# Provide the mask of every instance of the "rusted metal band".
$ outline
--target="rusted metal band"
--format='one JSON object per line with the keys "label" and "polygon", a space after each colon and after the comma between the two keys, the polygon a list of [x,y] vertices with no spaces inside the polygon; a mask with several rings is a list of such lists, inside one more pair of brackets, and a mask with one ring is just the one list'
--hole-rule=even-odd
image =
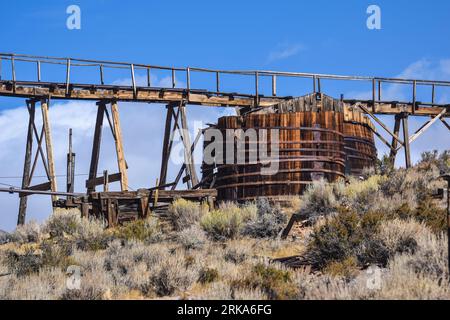
{"label": "rusted metal band", "polygon": [[[287,163],[295,161],[302,162],[325,162],[333,164],[341,165],[341,166],[345,167],[345,159],[343,158],[336,159],[327,157],[315,157],[303,158],[287,157],[283,157],[278,159],[270,160],[270,162]],[[228,164],[216,165],[216,169],[220,169],[232,167],[237,167],[253,165],[253,166],[258,165],[265,165],[260,162],[259,162],[251,164],[247,163],[243,164]]]}
{"label": "rusted metal band", "polygon": [[227,128],[220,128],[219,130],[223,131],[224,130],[237,130],[241,129],[243,130],[247,129],[264,130],[274,129],[281,130],[291,130],[308,131],[319,132],[328,133],[332,133],[336,135],[344,137],[344,133],[337,131],[333,129],[318,128],[310,127],[300,127],[282,126],[260,127],[254,126],[256,127],[249,127]]}
{"label": "rusted metal band", "polygon": [[347,136],[344,137],[344,142],[356,142],[365,144],[369,145],[373,147],[375,147],[374,145],[374,141],[366,138],[361,137],[357,137],[351,136],[353,137]]}
{"label": "rusted metal band", "polygon": [[[311,172],[324,173],[329,173],[339,175],[343,177],[345,176],[342,172],[334,170],[322,169],[308,169],[304,168],[306,169],[296,169],[282,170],[278,170],[276,174],[273,175],[276,175],[282,173],[301,173],[306,172],[313,173]],[[232,179],[237,178],[237,179],[242,178],[255,176],[259,176],[264,177],[261,173],[262,172],[254,172],[250,173],[236,174],[224,176],[216,178],[216,182],[228,179]]]}
{"label": "rusted metal band", "polygon": [[[347,147],[345,147],[345,150],[355,152],[353,153],[365,155],[369,157],[377,158],[376,153],[370,153],[362,151],[363,150]],[[346,156],[353,155],[346,152],[345,152]]]}
{"label": "rusted metal band", "polygon": [[[289,181],[283,180],[285,181],[261,181],[257,182],[241,183],[232,184],[230,185],[216,186],[216,189],[222,189],[240,187],[258,186],[277,185],[309,185],[313,183],[313,181]],[[335,173],[342,176],[343,177],[345,176],[340,173]]]}
{"label": "rusted metal band", "polygon": [[[329,153],[333,153],[340,154],[345,156],[346,153],[344,151],[333,149],[327,149],[307,148],[282,148],[284,149],[280,149],[276,152],[280,153],[285,152],[313,152],[318,153],[322,152]],[[250,149],[245,149],[245,154],[252,152],[255,154],[258,154],[258,150]],[[216,155],[226,155],[226,153],[224,152],[219,152],[221,151],[217,152],[216,151]],[[272,153],[273,151],[268,150],[267,153]]]}

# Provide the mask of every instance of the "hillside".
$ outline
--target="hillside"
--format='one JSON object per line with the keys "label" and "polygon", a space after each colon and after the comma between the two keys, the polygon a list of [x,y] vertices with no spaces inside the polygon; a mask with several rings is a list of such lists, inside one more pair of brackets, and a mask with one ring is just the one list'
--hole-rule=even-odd
{"label": "hillside", "polygon": [[[330,184],[320,181],[313,184],[304,195],[281,207],[263,199],[240,206],[231,203],[223,204],[217,209],[177,199],[164,215],[152,217],[144,221],[136,221],[112,230],[104,230],[101,221],[82,219],[77,211],[57,211],[42,225],[30,222],[9,235],[9,243],[0,246],[0,299],[302,299],[450,299],[448,284],[446,222],[446,202],[433,197],[434,192],[446,184],[437,177],[450,167],[449,154],[428,153],[423,155],[423,160],[410,170],[394,169],[385,161],[380,162],[376,171],[368,169],[361,178]],[[284,241],[279,238],[290,216],[295,213],[303,220]],[[296,264],[283,264],[273,260],[292,256]]]}

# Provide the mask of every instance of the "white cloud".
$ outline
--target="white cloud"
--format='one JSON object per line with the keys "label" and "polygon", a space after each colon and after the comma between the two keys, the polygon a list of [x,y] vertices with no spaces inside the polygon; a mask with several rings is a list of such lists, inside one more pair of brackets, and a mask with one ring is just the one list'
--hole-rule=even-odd
{"label": "white cloud", "polygon": [[268,62],[272,62],[274,61],[286,59],[290,57],[294,56],[303,51],[306,49],[304,45],[300,44],[295,44],[283,43],[278,45],[277,45],[275,49],[271,52],[269,54],[268,58]]}

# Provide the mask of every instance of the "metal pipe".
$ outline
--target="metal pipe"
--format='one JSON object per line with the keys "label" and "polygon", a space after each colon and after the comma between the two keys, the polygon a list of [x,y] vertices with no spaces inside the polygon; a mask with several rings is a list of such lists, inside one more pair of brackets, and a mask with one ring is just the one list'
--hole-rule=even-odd
{"label": "metal pipe", "polygon": [[87,195],[82,193],[77,193],[57,192],[50,191],[32,190],[22,189],[11,187],[9,188],[0,188],[0,192],[3,192],[12,194],[17,193],[31,195],[38,195],[59,196],[68,196],[79,197]]}
{"label": "metal pipe", "polygon": [[104,73],[103,66],[101,63],[99,67],[100,73],[100,79],[101,85],[104,85]]}
{"label": "metal pipe", "polygon": [[14,56],[15,55],[11,56],[11,60],[12,76],[12,81],[15,82],[16,80],[16,75],[15,64],[15,60]]}
{"label": "metal pipe", "polygon": [[66,94],[69,94],[69,90],[70,76],[71,60],[69,59],[67,59],[66,76]]}
{"label": "metal pipe", "polygon": [[255,72],[255,92],[256,106],[259,106],[259,73],[257,72]]}
{"label": "metal pipe", "polygon": [[272,96],[274,96],[274,98],[277,94],[277,85],[276,80],[277,82],[277,77],[276,75],[272,75]]}
{"label": "metal pipe", "polygon": [[39,61],[37,61],[37,78],[38,82],[41,82],[41,62]]}
{"label": "metal pipe", "polygon": [[134,64],[132,64],[130,65],[131,69],[132,84],[133,90],[133,94],[135,98],[137,94],[136,86],[135,75]]}
{"label": "metal pipe", "polygon": [[187,84],[186,84],[188,92],[190,89],[190,68],[188,67],[186,71],[186,78]]}
{"label": "metal pipe", "polygon": [[176,86],[175,74],[175,70],[173,68],[172,70],[172,74],[171,72],[172,76],[171,74],[172,80],[172,88],[175,88]]}
{"label": "metal pipe", "polygon": [[435,86],[433,83],[432,88],[432,104],[434,107],[435,99]]}
{"label": "metal pipe", "polygon": [[216,71],[216,92],[219,93],[220,91],[220,75],[218,71]]}

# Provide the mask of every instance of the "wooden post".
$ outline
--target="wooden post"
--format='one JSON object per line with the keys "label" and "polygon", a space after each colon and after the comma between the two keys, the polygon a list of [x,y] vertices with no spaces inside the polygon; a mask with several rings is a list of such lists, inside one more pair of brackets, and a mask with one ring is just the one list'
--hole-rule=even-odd
{"label": "wooden post", "polygon": [[[26,189],[29,185],[30,181],[30,172],[32,152],[33,136],[33,127],[35,115],[35,101],[26,102],[30,104],[29,111],[29,120],[27,138],[25,156],[24,167],[22,181],[22,189]],[[18,218],[17,224],[22,226],[25,222],[27,205],[27,195],[20,198]]]}
{"label": "wooden post", "polygon": [[[392,139],[391,150],[390,155],[391,163],[395,165],[395,163],[397,152],[397,147],[398,141],[394,138]],[[397,136],[399,136],[400,126],[401,122],[401,118],[399,115],[395,115],[394,134]]]}
{"label": "wooden post", "polygon": [[184,104],[179,106],[180,112],[182,129],[181,127],[180,133],[184,144],[185,156],[185,161],[187,172],[190,178],[190,182],[188,182],[188,187],[190,188],[198,184],[198,179],[196,173],[193,159],[191,150],[191,146],[188,128],[187,124],[187,120],[185,108]]}
{"label": "wooden post", "polygon": [[[66,185],[66,189],[67,193],[72,193],[74,192],[74,188],[75,166],[75,153],[73,153],[72,144],[72,130],[70,127],[69,132],[69,150],[67,156]],[[71,199],[72,197],[67,195],[67,199]]]}
{"label": "wooden post", "polygon": [[[97,177],[97,174],[99,158],[101,142],[103,123],[104,116],[106,105],[105,107],[105,102],[102,101],[98,103],[98,108],[96,121],[95,128],[91,158],[89,176],[88,180],[91,180]],[[90,193],[95,191],[95,185],[87,187],[87,192]]]}
{"label": "wooden post", "polygon": [[104,192],[108,192],[109,190],[109,179],[108,172],[109,171],[105,170],[103,172],[103,190]]}
{"label": "wooden post", "polygon": [[[169,160],[171,151],[171,143],[170,143],[172,127],[172,123],[173,105],[167,105],[167,109],[164,135],[162,155],[161,166],[159,185],[165,185],[167,177],[168,165]],[[161,189],[165,189],[163,186]]]}
{"label": "wooden post", "polygon": [[409,140],[408,117],[408,116],[409,115],[406,114],[402,115],[402,121],[404,140],[405,156],[405,160],[406,168],[410,168],[411,166],[410,144]]}
{"label": "wooden post", "polygon": [[[41,108],[42,112],[43,126],[45,134],[45,138],[47,158],[47,163],[49,172],[49,176],[51,185],[51,191],[56,192],[57,190],[57,184],[55,170],[55,165],[54,161],[53,148],[51,130],[49,115],[49,105],[47,100],[41,100]],[[52,202],[55,202],[59,198],[55,195],[52,195]]]}
{"label": "wooden post", "polygon": [[128,183],[127,166],[124,155],[123,141],[122,136],[120,121],[117,101],[113,101],[111,105],[111,109],[115,136],[115,143],[117,156],[118,166],[119,171],[121,174],[121,180],[120,182],[122,191],[128,191]]}

